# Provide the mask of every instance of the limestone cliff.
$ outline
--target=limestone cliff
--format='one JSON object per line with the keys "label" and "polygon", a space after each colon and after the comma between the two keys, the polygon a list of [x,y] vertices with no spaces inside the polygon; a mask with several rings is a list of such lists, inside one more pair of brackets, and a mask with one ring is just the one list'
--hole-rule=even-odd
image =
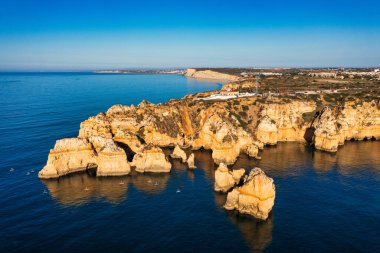
{"label": "limestone cliff", "polygon": [[[170,171],[169,164],[164,161],[167,157],[157,148],[176,147],[176,151],[173,155],[181,158],[183,163],[188,160],[182,149],[207,149],[212,151],[212,157],[216,164],[223,163],[227,165],[234,164],[240,154],[244,153],[254,158],[259,158],[258,153],[266,144],[271,145],[284,141],[294,141],[308,143],[318,149],[333,152],[337,151],[339,145],[343,145],[345,140],[380,139],[380,109],[379,101],[347,101],[335,106],[322,106],[313,101],[309,101],[298,99],[285,99],[248,97],[218,101],[206,101],[197,99],[203,94],[189,95],[184,98],[157,105],[144,101],[137,106],[115,105],[108,109],[106,113],[101,113],[82,122],[80,126],[78,138],[57,141],[56,145],[50,153],[47,164],[41,172],[40,177],[57,177],[68,173],[86,169],[91,164],[98,165],[98,175],[115,175],[129,173],[128,164],[121,161],[127,153],[130,160],[134,159],[135,166],[141,171],[146,171],[141,165],[149,163],[141,161],[147,158],[150,149],[146,146],[155,147],[162,166],[158,171]],[[94,140],[94,135],[98,139],[102,136],[106,143],[113,143],[113,148],[109,149],[110,145],[106,145],[107,152],[101,151]],[[108,168],[103,162],[110,163],[115,159],[119,160]],[[149,171],[156,171],[150,163]],[[116,166],[122,166],[121,171],[117,171]],[[191,158],[189,165],[194,164]]]}
{"label": "limestone cliff", "polygon": [[55,144],[54,149],[50,150],[48,160],[46,165],[39,173],[39,178],[54,178],[71,173],[85,170],[92,167],[97,167],[97,176],[104,176],[125,175],[130,172],[130,167],[128,163],[125,151],[116,145],[113,139],[99,136],[92,136],[88,139],[80,138],[71,138],[59,140]]}
{"label": "limestone cliff", "polygon": [[132,164],[130,165],[135,166],[137,172],[170,172],[171,168],[172,167],[170,162],[169,162],[161,148],[152,146],[146,146],[143,150],[142,152],[136,154],[133,159]]}
{"label": "limestone cliff", "polygon": [[187,69],[185,73],[185,76],[193,78],[202,79],[211,79],[229,81],[235,81],[239,80],[239,77],[235,75],[226,74],[211,70],[198,70],[191,68],[189,69]]}

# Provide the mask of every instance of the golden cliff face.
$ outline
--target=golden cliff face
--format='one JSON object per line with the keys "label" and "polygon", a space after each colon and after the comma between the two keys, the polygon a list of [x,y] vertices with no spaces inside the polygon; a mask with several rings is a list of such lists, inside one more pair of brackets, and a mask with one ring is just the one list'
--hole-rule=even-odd
{"label": "golden cliff face", "polygon": [[260,219],[266,220],[269,214],[273,207],[275,198],[275,186],[272,178],[266,176],[264,172],[259,168],[255,168],[250,171],[249,175],[245,177],[244,184],[240,187],[235,188],[234,190],[228,193],[226,203],[224,207],[228,210],[232,210],[237,209],[241,213],[248,214]]}
{"label": "golden cliff face", "polygon": [[303,114],[313,112],[316,108],[315,102],[297,101],[292,101],[292,102],[283,104],[275,103],[262,105],[259,114],[259,122],[256,133],[256,138],[265,144],[273,145],[280,141],[297,141],[304,142],[304,135],[307,124],[303,118]]}
{"label": "golden cliff face", "polygon": [[[56,147],[50,152],[47,164],[40,173],[42,178],[57,177],[72,172],[86,169],[89,164],[97,164],[99,175],[110,175],[125,174],[130,171],[128,161],[122,161],[126,156],[124,150],[131,151],[133,155],[145,158],[147,154],[146,146],[158,148],[178,146],[177,150],[182,149],[205,149],[212,150],[212,158],[216,164],[223,163],[227,165],[234,164],[241,152],[258,159],[258,150],[263,148],[264,144],[274,145],[278,142],[288,141],[307,142],[314,145],[316,149],[334,152],[347,140],[353,139],[360,140],[373,138],[380,139],[380,110],[378,101],[364,102],[348,102],[332,108],[326,107],[317,107],[315,102],[302,100],[260,99],[250,97],[211,102],[196,99],[192,94],[183,99],[172,100],[167,103],[155,105],[145,101],[136,106],[127,106],[117,105],[113,106],[105,113],[101,113],[81,123],[78,138],[57,141]],[[102,137],[107,148],[114,147],[108,152],[100,151],[94,140]],[[188,158],[181,154],[181,158],[183,162]],[[163,170],[170,171],[166,163]],[[150,164],[154,162],[146,161],[140,164]],[[158,156],[166,156],[160,152],[156,152]],[[122,167],[122,171],[117,171],[116,167]],[[189,163],[194,166],[193,160]],[[144,172],[144,167],[139,169]],[[111,165],[115,159],[115,164]]]}
{"label": "golden cliff face", "polygon": [[235,81],[239,80],[239,77],[238,76],[222,73],[216,71],[210,70],[198,70],[190,68],[186,70],[185,76],[193,78],[202,79],[213,79],[218,80]]}
{"label": "golden cliff face", "polygon": [[379,102],[372,101],[370,102],[349,102],[345,103],[344,107],[337,107],[333,108],[325,107],[311,125],[312,130],[314,131],[314,144],[317,149],[333,152],[337,151],[339,145],[343,145],[345,140],[349,140],[380,139],[380,117]]}
{"label": "golden cliff face", "polygon": [[55,144],[54,149],[50,150],[48,160],[46,165],[39,173],[39,178],[54,178],[78,171],[83,171],[92,167],[97,167],[97,176],[104,176],[125,175],[130,172],[130,167],[127,161],[127,157],[125,151],[116,144],[113,139],[100,136],[92,136],[88,139],[80,138],[71,138],[59,140]]}

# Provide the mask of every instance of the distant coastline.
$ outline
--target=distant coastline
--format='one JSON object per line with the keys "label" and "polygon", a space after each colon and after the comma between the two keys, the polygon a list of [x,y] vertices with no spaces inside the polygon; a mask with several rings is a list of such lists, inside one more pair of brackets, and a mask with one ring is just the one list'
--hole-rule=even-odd
{"label": "distant coastline", "polygon": [[185,69],[166,69],[162,70],[142,69],[138,69],[134,70],[97,70],[93,71],[93,73],[102,74],[181,74],[181,75],[186,73]]}

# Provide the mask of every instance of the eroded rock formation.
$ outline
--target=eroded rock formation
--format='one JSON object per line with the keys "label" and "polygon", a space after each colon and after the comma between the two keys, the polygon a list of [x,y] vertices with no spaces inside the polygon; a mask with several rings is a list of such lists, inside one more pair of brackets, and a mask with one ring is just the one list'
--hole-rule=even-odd
{"label": "eroded rock formation", "polygon": [[239,183],[242,177],[245,173],[244,169],[229,171],[228,167],[225,164],[221,163],[218,168],[215,172],[215,177],[214,190],[217,191],[226,192],[228,191],[238,183]]}
{"label": "eroded rock formation", "polygon": [[162,149],[158,147],[152,146],[146,146],[143,150],[142,152],[138,153],[134,156],[133,160],[130,164],[135,167],[137,172],[170,172],[172,166],[170,162],[169,162]]}
{"label": "eroded rock formation", "polygon": [[228,210],[232,210],[236,209],[241,213],[251,215],[259,219],[267,219],[270,212],[274,204],[275,196],[275,186],[272,178],[267,177],[263,171],[259,168],[255,168],[250,171],[249,175],[245,178],[243,186],[236,188],[232,191],[228,193],[226,203],[224,207]]}
{"label": "eroded rock formation", "polygon": [[185,163],[187,162],[187,156],[184,150],[183,150],[177,145],[176,145],[171,156],[173,158],[181,159],[182,162]]}
{"label": "eroded rock formation", "polygon": [[[248,97],[218,101],[210,101],[198,100],[205,94],[194,94],[180,99],[157,105],[144,101],[137,106],[129,106],[117,105],[113,106],[105,113],[101,113],[88,119],[81,123],[78,138],[58,141],[55,148],[51,151],[47,164],[39,175],[44,178],[61,176],[68,173],[86,169],[89,165],[94,164],[98,165],[99,175],[115,175],[128,171],[128,164],[120,161],[124,155],[120,149],[113,148],[111,157],[104,154],[110,152],[102,152],[90,141],[96,136],[102,137],[124,150],[135,165],[141,171],[170,171],[169,166],[164,154],[158,148],[154,153],[160,157],[158,163],[159,169],[153,169],[153,163],[144,161],[151,155],[147,155],[152,147],[160,148],[175,147],[174,155],[193,166],[193,161],[187,157],[182,148],[195,150],[204,149],[212,151],[212,157],[215,163],[230,165],[235,163],[238,157],[242,152],[253,158],[259,158],[259,150],[263,148],[265,144],[274,145],[279,142],[286,141],[306,142],[318,149],[333,152],[337,151],[339,145],[343,145],[345,140],[380,139],[380,109],[379,101],[371,101],[365,102],[357,101],[345,102],[333,107],[317,105],[316,102],[297,99],[262,98]],[[119,160],[109,167],[104,163],[110,163],[114,158]],[[121,171],[117,171],[116,166],[122,166]],[[146,170],[141,166],[145,164],[149,166]]]}
{"label": "eroded rock formation", "polygon": [[50,150],[48,160],[46,165],[39,173],[39,178],[54,178],[71,173],[85,170],[91,167],[97,167],[97,176],[106,176],[125,175],[130,172],[130,168],[125,151],[118,146],[113,139],[100,136],[92,136],[88,139],[82,138],[70,138],[59,140],[55,144],[54,149]]}
{"label": "eroded rock formation", "polygon": [[54,178],[78,171],[86,170],[87,167],[95,162],[95,153],[91,144],[87,139],[73,138],[67,138],[65,139],[57,140],[53,149],[50,150],[47,162],[43,169],[39,172],[38,176],[41,178]]}
{"label": "eroded rock formation", "polygon": [[187,161],[188,167],[190,169],[194,169],[195,167],[195,158],[194,153],[191,153],[189,156],[189,157]]}

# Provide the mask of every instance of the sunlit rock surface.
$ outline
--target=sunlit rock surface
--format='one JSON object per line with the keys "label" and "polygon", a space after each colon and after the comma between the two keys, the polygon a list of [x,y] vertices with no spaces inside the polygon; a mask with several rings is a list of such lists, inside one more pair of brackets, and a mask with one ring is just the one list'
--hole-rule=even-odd
{"label": "sunlit rock surface", "polygon": [[239,183],[241,179],[245,172],[245,170],[243,169],[236,170],[230,171],[229,170],[225,164],[221,163],[218,168],[215,172],[215,179],[214,190],[217,191],[227,192],[229,190],[238,183]]}
{"label": "sunlit rock surface", "polygon": [[177,145],[176,145],[171,156],[173,158],[182,159],[180,160],[184,163],[187,162],[187,156],[184,150],[183,150]]}
{"label": "sunlit rock surface", "polygon": [[93,168],[97,167],[97,176],[108,176],[125,175],[130,172],[130,167],[128,163],[125,151],[116,145],[116,143],[112,139],[99,136],[91,136],[89,140],[80,138],[73,138],[58,140],[52,150],[50,151],[48,160],[46,165],[39,173],[39,178],[54,178],[71,173],[85,170],[89,168]]}
{"label": "sunlit rock surface", "polygon": [[194,153],[192,153],[188,156],[190,157],[187,159],[188,168],[190,169],[194,169],[195,167],[195,157]]}
{"label": "sunlit rock surface", "polygon": [[[307,143],[317,149],[332,152],[337,152],[339,146],[348,140],[380,139],[380,106],[378,101],[348,101],[332,106],[317,106],[316,102],[298,99],[264,98],[248,97],[211,102],[199,100],[197,95],[189,95],[184,98],[157,105],[144,101],[137,106],[114,105],[105,112],[81,122],[78,139],[88,142],[91,137],[98,136],[114,140],[117,146],[121,147],[126,153],[131,162],[134,155],[137,171],[145,171],[142,167],[145,163],[149,167],[146,171],[169,171],[169,164],[164,157],[156,152],[159,159],[157,163],[158,168],[154,170],[152,162],[142,162],[147,156],[144,151],[146,146],[161,148],[175,148],[173,156],[180,158],[184,163],[189,160],[182,148],[197,150],[204,149],[212,151],[212,156],[214,163],[219,164],[233,165],[239,156],[244,153],[251,157],[259,159],[259,150],[264,148],[265,144],[274,145],[279,142],[292,141]],[[76,148],[69,148],[64,152],[53,149],[47,165],[39,175],[44,178],[61,176],[74,171],[86,169],[88,164],[93,163],[105,167],[112,161],[110,157],[98,160],[94,156],[99,157],[103,156],[88,146],[85,151],[81,150],[78,156],[84,158],[76,160]],[[110,165],[111,170],[117,172],[114,166]]]}
{"label": "sunlit rock surface", "polygon": [[133,160],[130,164],[135,167],[136,171],[141,172],[170,172],[172,166],[170,162],[169,162],[162,149],[158,147],[152,146],[146,146],[143,150],[142,152],[138,153],[134,156]]}
{"label": "sunlit rock surface", "polygon": [[346,140],[380,139],[380,114],[379,105],[375,101],[358,103],[360,102],[346,102],[344,108],[333,108],[325,107],[315,119],[311,127],[314,133],[313,143],[317,149],[333,152],[337,151],[339,145],[343,145]]}
{"label": "sunlit rock surface", "polygon": [[127,160],[127,157],[125,151],[117,145],[113,139],[99,136],[92,136],[88,139],[92,144],[97,154],[95,161],[97,166],[97,176],[114,176],[127,175],[130,171],[130,166]]}
{"label": "sunlit rock surface", "polygon": [[210,70],[198,70],[190,68],[186,70],[185,76],[194,78],[203,79],[213,79],[220,80],[235,81],[239,79],[239,77],[237,76],[218,72]]}
{"label": "sunlit rock surface", "polygon": [[96,160],[96,155],[93,149],[92,145],[89,141],[85,139],[75,138],[67,138],[65,139],[57,140],[53,149],[51,149],[49,155],[47,163],[43,169],[38,174],[39,178],[54,178],[68,174],[73,172],[82,171],[87,169],[89,165],[94,164]]}
{"label": "sunlit rock surface", "polygon": [[275,186],[272,178],[267,177],[263,171],[259,168],[255,168],[250,171],[249,175],[245,178],[243,186],[236,188],[232,191],[228,193],[226,203],[224,207],[228,210],[232,210],[236,209],[241,213],[251,215],[259,219],[267,219],[270,212],[274,204],[275,196]]}

